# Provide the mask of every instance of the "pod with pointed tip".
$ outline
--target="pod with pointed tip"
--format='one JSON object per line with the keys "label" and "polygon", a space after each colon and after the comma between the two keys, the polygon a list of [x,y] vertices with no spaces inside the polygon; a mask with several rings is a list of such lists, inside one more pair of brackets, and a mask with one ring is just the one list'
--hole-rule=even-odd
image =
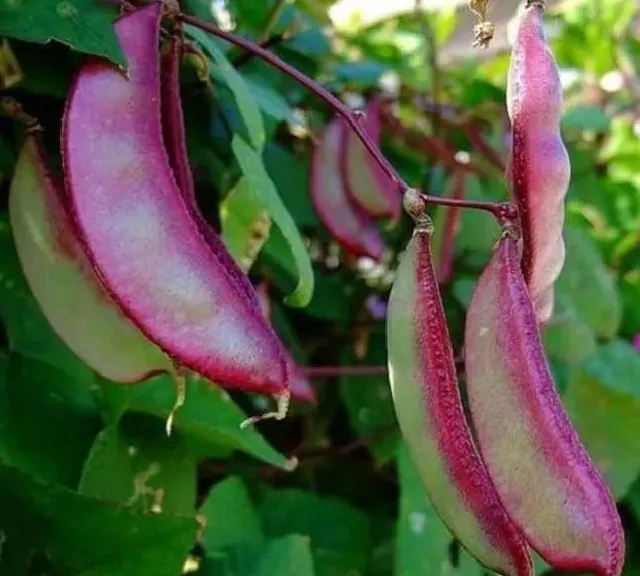
{"label": "pod with pointed tip", "polygon": [[565,256],[565,246],[562,234],[564,219],[564,199],[567,193],[570,177],[570,163],[560,132],[560,120],[562,112],[562,89],[558,69],[545,35],[542,2],[530,1],[521,16],[512,54],[507,85],[507,107],[512,126],[512,146],[508,168],[508,178],[513,195],[519,207],[524,242],[523,265],[524,276],[531,295],[539,323],[550,319],[553,309],[553,286],[563,267]]}
{"label": "pod with pointed tip", "polygon": [[314,150],[311,163],[311,198],[319,218],[336,240],[355,256],[366,256],[375,260],[381,260],[384,250],[384,244],[381,236],[370,217],[354,204],[349,199],[340,169],[340,158],[346,125],[340,117],[336,117],[326,127],[321,140]]}
{"label": "pod with pointed tip", "polygon": [[20,263],[30,288],[43,313],[53,329],[77,356],[105,378],[122,383],[136,383],[156,373],[173,371],[173,364],[161,350],[143,336],[105,291],[84,253],[67,212],[68,199],[63,188],[51,172],[37,132],[32,128],[27,134],[16,164],[9,194],[9,219]]}
{"label": "pod with pointed tip", "polygon": [[272,330],[232,279],[224,263],[208,246],[176,183],[163,141],[160,102],[160,69],[159,42],[162,3],[155,3],[120,18],[114,26],[128,64],[128,76],[109,63],[93,60],[83,65],[76,76],[67,102],[63,123],[63,158],[73,216],[88,256],[114,300],[143,333],[180,364],[224,386],[275,394],[286,390],[287,374],[281,346]]}
{"label": "pod with pointed tip", "polygon": [[[401,205],[401,196],[397,193],[397,188],[364,146],[354,131],[348,128],[343,133],[342,153],[340,157],[340,166],[347,193],[353,202],[368,214],[375,218],[385,218],[397,221],[400,215]],[[363,121],[364,127],[368,135],[374,143],[378,144],[381,137],[381,124],[380,117],[383,104],[382,100],[378,98],[370,101],[365,108]]]}
{"label": "pod with pointed tip", "polygon": [[[198,207],[192,173],[187,155],[186,136],[183,118],[179,79],[180,66],[182,55],[182,39],[176,34],[170,37],[162,57],[162,110],[164,139],[171,165],[181,194],[212,254],[217,257],[221,264],[237,287],[245,296],[256,312],[262,314],[269,322],[269,317],[256,291],[249,280],[229,253],[217,232],[206,220]],[[315,403],[315,391],[301,373],[288,351],[282,346],[282,353],[288,365],[288,387],[294,399]]]}
{"label": "pod with pointed tip", "polygon": [[465,359],[469,404],[480,450],[495,486],[507,511],[526,536],[529,542],[547,562],[557,569],[586,571],[603,576],[617,576],[620,572],[624,555],[623,532],[613,499],[603,479],[584,449],[563,408],[555,387],[541,340],[533,306],[523,278],[518,243],[509,233],[505,232],[488,266],[480,277],[468,310],[465,338]]}
{"label": "pod with pointed tip", "polygon": [[474,443],[462,406],[449,336],[432,261],[430,245],[431,230],[428,222],[419,224],[401,260],[389,301],[387,324],[387,339],[389,374],[395,410],[405,442],[430,498],[440,517],[463,546],[482,564],[499,573],[511,576],[531,576],[532,568],[526,544],[516,527],[506,514]]}

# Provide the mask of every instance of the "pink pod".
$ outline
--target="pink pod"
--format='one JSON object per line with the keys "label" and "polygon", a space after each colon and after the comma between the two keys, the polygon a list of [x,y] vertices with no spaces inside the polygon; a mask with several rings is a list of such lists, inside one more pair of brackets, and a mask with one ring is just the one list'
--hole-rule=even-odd
{"label": "pink pod", "polygon": [[75,78],[67,103],[63,124],[64,163],[73,215],[90,260],[113,298],[143,333],[180,364],[224,386],[275,394],[286,391],[287,375],[281,347],[274,333],[233,280],[226,265],[206,242],[176,183],[163,142],[160,108],[160,61],[158,49],[162,4],[154,3],[117,20],[115,29],[128,63],[128,76],[109,63],[94,60],[82,66]]}
{"label": "pink pod", "polygon": [[[340,167],[347,193],[350,199],[365,212],[375,218],[386,218],[397,222],[401,211],[401,196],[398,192],[396,186],[367,150],[353,130],[346,128],[343,132],[343,152],[340,156]],[[363,126],[370,138],[375,144],[379,144],[381,137],[381,108],[383,104],[382,100],[378,98],[370,101],[364,111]]]}
{"label": "pink pod", "polygon": [[523,278],[518,241],[505,231],[488,266],[480,277],[468,310],[465,338],[465,359],[469,405],[480,451],[506,510],[525,535],[530,545],[553,567],[560,570],[574,570],[606,576],[619,576],[624,558],[624,536],[613,498],[602,477],[588,456],[566,414],[556,390],[543,347],[533,305]]}
{"label": "pink pod", "polygon": [[344,135],[347,125],[340,117],[336,117],[326,127],[321,140],[314,150],[311,163],[311,198],[319,218],[336,240],[355,256],[366,256],[375,260],[381,260],[384,250],[383,241],[371,218],[349,200],[340,169],[340,160]]}
{"label": "pink pod", "polygon": [[135,383],[161,372],[174,372],[173,363],[157,346],[148,340],[124,314],[103,288],[84,252],[68,214],[68,199],[65,191],[51,172],[36,127],[28,130],[23,147],[16,163],[9,196],[9,216],[12,233],[21,266],[32,293],[52,328],[74,353],[91,368],[107,379],[121,383]]}
{"label": "pink pod", "polygon": [[[166,50],[163,54],[161,72],[163,133],[170,164],[172,168],[181,194],[189,210],[208,246],[213,256],[217,258],[223,270],[227,272],[231,280],[254,309],[254,313],[263,315],[270,324],[268,314],[264,314],[264,307],[251,283],[230,254],[218,234],[203,216],[197,204],[192,173],[187,155],[186,136],[183,118],[179,80],[179,76],[182,53],[182,41],[177,35],[172,35],[167,42]],[[293,359],[285,348],[281,346],[281,352],[288,365],[288,387],[294,399],[315,403],[315,392],[307,380],[302,376]]]}
{"label": "pink pod", "polygon": [[526,542],[504,509],[487,470],[476,447],[462,406],[450,338],[431,256],[431,224],[429,219],[410,209],[419,219],[414,234],[401,259],[389,300],[387,319],[387,342],[389,375],[394,406],[402,435],[431,502],[445,524],[470,554],[489,569],[508,576],[531,576],[532,568]]}
{"label": "pink pod", "polygon": [[567,193],[570,177],[569,158],[560,134],[560,121],[562,110],[562,89],[556,62],[549,48],[544,30],[542,2],[530,2],[521,17],[512,53],[507,89],[507,107],[512,126],[512,146],[507,174],[511,189],[519,208],[524,243],[523,264],[524,276],[533,301],[539,323],[549,320],[553,309],[553,285],[564,266],[565,248],[562,233],[564,218],[564,199]]}

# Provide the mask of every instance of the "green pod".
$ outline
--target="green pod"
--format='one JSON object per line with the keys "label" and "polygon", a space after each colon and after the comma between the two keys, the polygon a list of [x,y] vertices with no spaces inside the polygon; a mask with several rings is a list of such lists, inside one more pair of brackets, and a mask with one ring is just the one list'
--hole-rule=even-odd
{"label": "green pod", "polygon": [[531,562],[525,541],[504,510],[474,443],[461,402],[450,340],[431,256],[431,223],[422,216],[401,260],[389,301],[387,325],[388,362],[392,394],[399,425],[413,461],[434,507],[452,533],[481,564],[501,574],[523,576],[532,574]]}

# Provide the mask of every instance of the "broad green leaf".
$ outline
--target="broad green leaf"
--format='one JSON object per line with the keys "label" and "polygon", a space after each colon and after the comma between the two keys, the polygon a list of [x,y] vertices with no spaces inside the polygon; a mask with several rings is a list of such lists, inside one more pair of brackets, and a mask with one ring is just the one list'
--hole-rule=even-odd
{"label": "broad green leaf", "polygon": [[450,548],[452,544],[452,536],[442,522],[430,503],[418,474],[409,456],[405,446],[401,444],[398,450],[398,468],[400,487],[400,506],[396,534],[396,566],[395,575],[400,576],[418,576],[422,574],[446,575],[465,574],[481,576],[482,568],[465,554],[461,553],[458,569],[451,565]]}
{"label": "broad green leaf", "polygon": [[[456,240],[458,252],[469,252],[488,257],[491,253],[494,245],[499,235],[499,228],[495,220],[490,214],[475,210],[462,210],[460,214],[460,225]],[[484,188],[476,175],[470,175],[466,177],[465,196],[467,200],[478,200],[495,201],[501,199],[497,190]]]}
{"label": "broad green leaf", "polygon": [[[187,395],[185,404],[177,411],[173,428],[187,437],[209,447],[208,452],[217,456],[221,447],[242,451],[267,463],[287,470],[291,469],[291,462],[271,446],[253,426],[241,430],[240,425],[248,416],[233,402],[228,393],[221,388],[195,376],[190,376],[187,380]],[[106,383],[102,383],[102,391],[107,397],[106,402],[115,394],[115,401],[121,408],[156,416],[163,420],[167,418],[175,402],[175,386],[168,376],[160,376],[134,386],[127,387]],[[158,427],[164,431],[163,422],[158,422]]]}
{"label": "broad green leaf", "polygon": [[295,534],[271,540],[263,546],[256,566],[252,572],[245,576],[314,576],[315,573],[309,539]]}
{"label": "broad green leaf", "polygon": [[223,242],[234,259],[246,273],[251,268],[258,254],[269,237],[271,221],[259,197],[251,187],[247,178],[243,177],[222,202],[220,208],[222,231],[221,235]]}
{"label": "broad green leaf", "polygon": [[585,230],[575,227],[566,227],[564,234],[566,245],[566,260],[561,274],[557,282],[557,289],[570,296],[572,304],[580,316],[591,326],[598,336],[611,339],[617,332],[621,319],[621,300],[613,276],[606,266],[595,243]]}
{"label": "broad green leaf", "polygon": [[121,421],[118,427],[106,427],[97,438],[85,464],[79,490],[83,494],[105,500],[124,504],[140,511],[160,510],[165,512],[191,514],[194,510],[196,497],[196,462],[180,433],[175,432],[168,438],[162,426],[156,426],[156,421],[139,416],[132,416]]}
{"label": "broad green leaf", "polygon": [[235,134],[232,143],[232,148],[250,187],[269,214],[287,243],[298,274],[298,282],[295,290],[286,297],[285,302],[291,306],[302,307],[306,306],[312,297],[314,280],[311,261],[303,240],[295,222],[287,210],[264,166],[261,155],[249,146],[242,138]]}
{"label": "broad green leaf", "polygon": [[98,501],[75,493],[70,490],[43,482],[15,468],[0,463],[0,532],[22,537],[28,543],[32,552],[45,552],[52,564],[63,574],[81,574],[85,576],[174,576],[181,573],[186,558],[195,540],[198,525],[194,518],[154,513],[150,514],[136,514],[119,506]]}
{"label": "broad green leaf", "polygon": [[[395,456],[398,439],[398,435],[395,430],[396,422],[387,373],[378,375],[372,376],[341,376],[340,381],[340,393],[348,413],[351,426],[361,438],[367,438],[388,430],[377,441],[366,443],[379,464],[385,464]],[[345,350],[342,360],[343,365],[352,365],[356,366],[360,363],[365,365],[386,366],[386,340],[384,334],[372,334],[370,339],[366,356],[359,362],[349,348]]]}
{"label": "broad green leaf", "polygon": [[605,476],[616,499],[622,499],[640,472],[640,387],[640,353],[627,341],[615,340],[601,348],[580,367],[574,370],[563,398],[569,415],[589,453]]}
{"label": "broad green leaf", "polygon": [[551,358],[570,364],[578,364],[595,352],[597,347],[596,337],[591,326],[582,319],[571,303],[571,295],[566,293],[561,289],[557,289],[555,295],[555,304],[552,318],[543,326],[542,331],[543,339],[547,352]]}
{"label": "broad green leaf", "polygon": [[244,79],[248,86],[259,107],[267,114],[279,121],[286,121],[292,119],[293,111],[283,96],[270,85],[266,79],[262,79],[259,75],[245,75]]}
{"label": "broad green leaf", "polygon": [[609,119],[602,107],[594,105],[578,105],[566,111],[562,118],[561,124],[563,128],[567,129],[590,130],[588,131],[606,132],[609,127]]}
{"label": "broad green leaf", "polygon": [[366,87],[376,85],[383,74],[390,69],[386,66],[376,61],[364,61],[360,60],[355,62],[339,64],[334,67],[329,71],[342,80],[362,86]]}
{"label": "broad green leaf", "polygon": [[0,386],[0,457],[6,462],[45,480],[72,487],[77,485],[84,460],[94,438],[100,428],[100,418],[89,388],[90,382],[73,380],[65,373],[49,365],[13,354],[8,358],[3,358]]}
{"label": "broad green leaf", "polygon": [[240,478],[232,476],[221,481],[213,487],[200,509],[200,513],[206,520],[206,526],[202,541],[206,551],[213,551],[232,546],[237,546],[249,543],[262,543],[264,539],[260,523],[260,518],[255,508],[245,484]]}
{"label": "broad green leaf", "polygon": [[232,66],[218,42],[204,32],[187,24],[185,28],[186,33],[198,42],[207,53],[215,62],[216,66],[210,66],[210,74],[214,80],[222,79],[234,96],[252,145],[255,150],[262,150],[266,141],[265,129],[261,113],[249,86],[242,75]]}
{"label": "broad green leaf", "polygon": [[371,547],[368,518],[363,512],[344,502],[296,489],[269,492],[261,509],[261,514],[266,535],[271,538],[285,536],[289,534],[299,534],[309,538],[315,564],[315,573],[319,576],[345,576],[357,573],[364,574],[367,558]]}
{"label": "broad green leaf", "polygon": [[80,52],[102,56],[121,66],[126,66],[126,61],[122,53],[112,24],[117,14],[116,5],[99,0],[0,0],[0,35],[19,39],[31,42],[44,43],[54,40],[61,42]]}
{"label": "broad green leaf", "polygon": [[53,331],[32,295],[22,271],[15,248],[10,228],[4,216],[0,220],[0,314],[6,330],[11,349],[25,356],[42,361],[65,371],[75,379],[88,381],[93,376],[90,368],[79,359]]}

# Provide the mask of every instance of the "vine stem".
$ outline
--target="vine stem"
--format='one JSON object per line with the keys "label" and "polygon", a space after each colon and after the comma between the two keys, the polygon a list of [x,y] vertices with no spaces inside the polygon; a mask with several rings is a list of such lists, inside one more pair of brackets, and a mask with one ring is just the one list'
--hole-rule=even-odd
{"label": "vine stem", "polygon": [[[359,122],[360,117],[329,91],[292,66],[288,64],[271,52],[251,41],[228,32],[188,14],[178,13],[174,17],[185,23],[201,29],[250,53],[254,54],[268,64],[284,73],[305,87],[329,105],[337,114],[341,116],[355,133],[376,162],[402,194],[411,188],[402,178],[376,145],[371,140]],[[428,204],[483,210],[491,213],[499,220],[504,220],[507,214],[512,214],[515,210],[512,204],[505,208],[505,204],[444,198],[422,193],[423,200]]]}

